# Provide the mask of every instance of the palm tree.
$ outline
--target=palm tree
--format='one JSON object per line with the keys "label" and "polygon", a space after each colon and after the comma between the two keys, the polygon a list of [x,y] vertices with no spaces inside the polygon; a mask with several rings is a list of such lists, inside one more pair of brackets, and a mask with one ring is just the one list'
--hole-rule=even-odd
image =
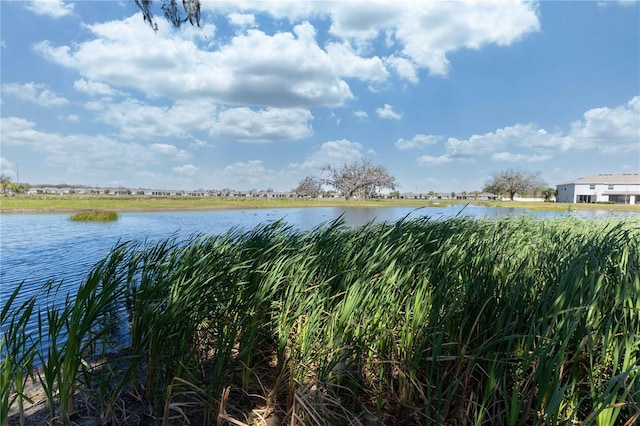
{"label": "palm tree", "polygon": [[8,188],[11,184],[11,179],[9,176],[2,174],[0,176],[0,184],[2,191],[3,194],[6,194],[7,186]]}
{"label": "palm tree", "polygon": [[557,190],[553,188],[548,188],[542,191],[542,196],[543,196],[545,201],[549,201],[552,197],[557,196]]}

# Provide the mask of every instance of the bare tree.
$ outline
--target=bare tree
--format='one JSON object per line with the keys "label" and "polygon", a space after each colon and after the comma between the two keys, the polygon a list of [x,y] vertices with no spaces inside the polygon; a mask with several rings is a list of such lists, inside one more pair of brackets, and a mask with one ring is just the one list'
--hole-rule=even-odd
{"label": "bare tree", "polygon": [[[162,5],[160,7],[168,21],[176,27],[180,27],[182,23],[188,22],[192,25],[200,26],[200,0],[182,0],[182,8],[179,7],[176,0],[161,0]],[[145,22],[148,22],[155,32],[158,28],[152,10],[152,0],[135,0],[135,2],[142,12]]]}
{"label": "bare tree", "polygon": [[368,199],[373,197],[378,194],[381,189],[388,189],[395,190],[397,186],[395,178],[389,174],[385,167],[378,165],[374,165],[369,161],[362,160],[361,163],[357,161],[349,164],[345,164],[339,168],[335,168],[328,166],[322,170],[329,175],[323,182],[336,188],[347,199],[354,197]]}
{"label": "bare tree", "polygon": [[300,181],[298,187],[294,191],[296,194],[304,196],[309,196],[313,198],[316,198],[322,194],[322,181],[320,178],[309,176]]}
{"label": "bare tree", "polygon": [[516,193],[525,192],[545,185],[540,178],[540,172],[530,172],[517,169],[511,169],[499,172],[493,175],[489,182],[485,186],[484,191],[493,193],[499,195],[508,195],[511,200],[513,200]]}

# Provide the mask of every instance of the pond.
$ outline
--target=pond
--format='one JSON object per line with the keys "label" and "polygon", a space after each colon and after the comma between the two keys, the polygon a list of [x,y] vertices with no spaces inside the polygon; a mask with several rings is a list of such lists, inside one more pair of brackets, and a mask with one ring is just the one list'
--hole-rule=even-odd
{"label": "pond", "polygon": [[[583,217],[608,217],[610,212],[535,212],[523,209],[452,205],[437,207],[417,208],[403,207],[352,208],[326,207],[274,209],[247,209],[200,211],[121,213],[117,221],[108,223],[74,222],[69,220],[70,214],[0,214],[0,308],[18,285],[24,283],[16,304],[39,292],[47,281],[62,282],[57,298],[63,298],[66,293],[74,291],[93,265],[107,255],[118,242],[131,241],[156,241],[173,236],[182,239],[194,234],[221,234],[233,228],[249,230],[262,223],[282,220],[302,232],[342,217],[346,226],[359,226],[371,222],[393,222],[405,217],[428,216],[435,220],[460,215],[479,217],[495,217],[505,215],[531,214],[542,217],[553,217],[571,214]],[[49,300],[44,295],[39,302],[40,306],[61,300]]]}

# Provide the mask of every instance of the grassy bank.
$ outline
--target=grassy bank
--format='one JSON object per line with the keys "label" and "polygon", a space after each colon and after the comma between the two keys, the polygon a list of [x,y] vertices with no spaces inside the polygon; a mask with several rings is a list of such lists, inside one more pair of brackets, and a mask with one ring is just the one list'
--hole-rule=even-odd
{"label": "grassy bank", "polygon": [[[45,362],[37,378],[46,396],[49,416],[65,423],[91,417],[116,424],[143,422],[209,424],[264,424],[265,419],[282,424],[473,424],[500,425],[547,424],[635,424],[640,417],[640,232],[638,219],[589,221],[570,218],[543,221],[528,217],[477,220],[458,218],[434,221],[426,218],[347,229],[336,222],[302,234],[278,222],[246,232],[232,232],[219,236],[195,236],[187,241],[166,240],[152,245],[126,244],[117,247],[90,273],[76,295],[63,306],[43,308],[39,316],[41,335],[54,343],[45,354],[37,350],[37,336],[24,336],[25,322],[37,302],[33,298],[15,307],[10,299],[2,312],[2,326],[6,327],[0,406],[18,405],[23,399],[9,388],[22,389],[34,359]],[[118,321],[128,327],[127,350],[101,357],[101,352],[113,342]]]}
{"label": "grassy bank", "polygon": [[389,200],[379,199],[365,201],[361,200],[323,199],[295,198],[220,197],[190,197],[186,196],[174,197],[122,196],[103,195],[99,196],[70,195],[37,195],[33,196],[18,196],[1,199],[0,212],[50,212],[101,209],[107,209],[115,211],[142,211],[230,209],[265,208],[309,207],[338,206],[388,206],[395,205],[420,206],[430,204],[424,200]]}
{"label": "grassy bank", "polygon": [[342,206],[346,207],[389,206],[425,207],[452,204],[464,205],[469,203],[486,206],[505,208],[523,208],[537,210],[553,210],[557,211],[578,210],[622,211],[640,212],[640,205],[600,204],[575,204],[532,202],[448,200],[404,199],[345,200],[335,198],[327,199],[292,198],[218,197],[192,197],[186,196],[170,197],[97,195],[20,195],[0,198],[0,213],[23,212],[65,212],[89,210],[137,211],[189,210],[267,208],[310,207]]}

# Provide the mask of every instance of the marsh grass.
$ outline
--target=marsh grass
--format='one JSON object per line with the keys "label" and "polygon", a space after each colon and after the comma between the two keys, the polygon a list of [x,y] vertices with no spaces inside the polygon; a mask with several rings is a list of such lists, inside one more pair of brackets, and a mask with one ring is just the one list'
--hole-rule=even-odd
{"label": "marsh grass", "polygon": [[71,221],[82,222],[110,222],[118,220],[118,214],[112,211],[96,210],[91,211],[79,212],[71,216],[70,219]]}
{"label": "marsh grass", "polygon": [[[222,424],[226,421],[260,424],[262,418],[277,418],[284,424],[472,424],[482,425],[563,424],[632,425],[640,419],[640,224],[635,220],[583,220],[568,218],[543,221],[529,217],[478,219],[462,217],[434,221],[426,217],[349,229],[338,220],[301,233],[281,222],[267,223],[245,233],[235,229],[218,236],[195,235],[183,242],[172,238],[154,243],[129,243],[115,247],[109,257],[96,266],[77,291],[63,306],[46,308],[40,315],[40,326],[50,343],[48,353],[34,352],[30,342],[6,333],[2,373],[13,380],[3,383],[3,401],[20,400],[18,371],[30,372],[23,356],[40,358],[44,364],[41,381],[49,402],[51,419],[70,424],[78,415],[99,417],[103,423],[125,423],[128,415],[121,401],[126,392],[144,402],[145,414],[162,424],[191,423]],[[25,309],[11,307],[11,298],[2,310],[2,330],[21,330]],[[120,320],[128,329],[128,351],[105,355],[113,340],[111,330]],[[79,413],[73,402],[78,395],[95,402],[93,412]],[[101,347],[100,362],[91,361]]]}

